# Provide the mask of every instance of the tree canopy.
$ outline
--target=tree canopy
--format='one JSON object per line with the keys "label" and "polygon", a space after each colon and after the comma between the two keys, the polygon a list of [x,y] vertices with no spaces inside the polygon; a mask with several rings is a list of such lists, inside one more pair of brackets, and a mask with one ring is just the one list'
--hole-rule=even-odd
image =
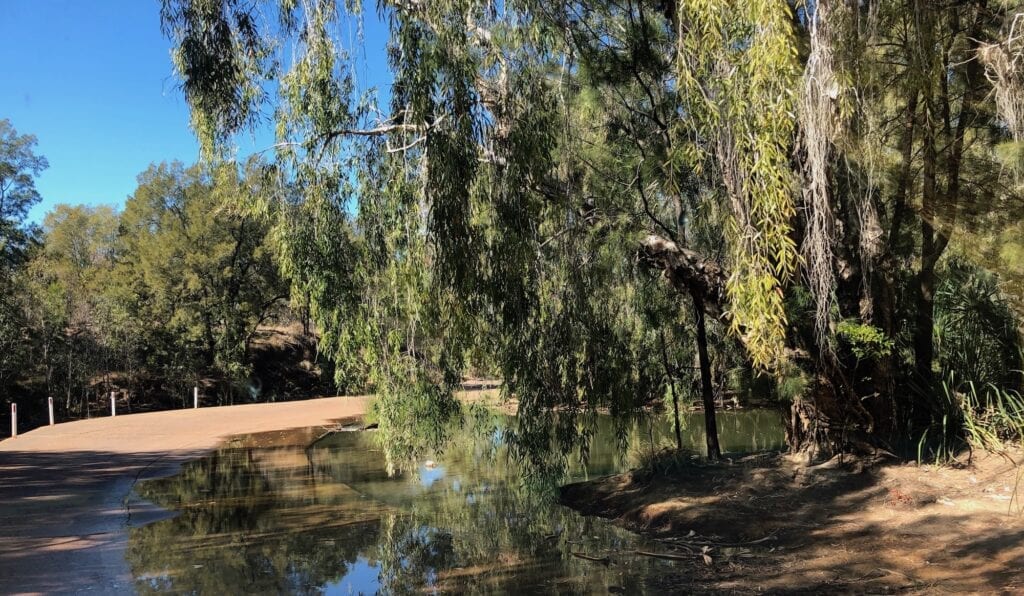
{"label": "tree canopy", "polygon": [[36,138],[30,135],[19,135],[7,119],[0,121],[0,392],[4,392],[24,363],[26,352],[19,348],[26,339],[26,320],[16,297],[23,289],[19,275],[37,231],[25,221],[29,209],[41,199],[35,187],[35,179],[47,166],[46,159],[34,153]]}
{"label": "tree canopy", "polygon": [[[329,1],[244,3],[233,0],[164,0],[163,19],[196,128],[208,156],[224,159],[229,141],[268,109],[277,124],[276,175],[283,193],[264,195],[257,208],[271,214],[293,283],[314,288],[315,313],[341,370],[359,365],[382,396],[383,418],[397,428],[402,417],[451,414],[451,391],[469,352],[492,357],[529,430],[521,445],[571,444],[580,438],[577,424],[550,412],[628,411],[660,395],[681,373],[661,355],[666,332],[677,362],[690,335],[707,348],[706,315],[721,354],[776,377],[779,395],[791,401],[790,444],[843,450],[940,420],[944,407],[937,376],[952,359],[936,356],[936,286],[948,254],[964,252],[954,238],[1019,207],[1019,181],[1005,155],[1016,155],[1019,39],[1012,28],[1022,8],[1010,3],[881,0],[861,3],[706,0],[602,2],[378,2],[376,12],[389,28],[388,54],[394,78],[387,106],[356,85],[346,64],[358,50],[333,33],[339,21],[359,21],[363,5]],[[705,392],[710,392],[711,356],[700,353]],[[331,239],[295,234],[295,218]],[[419,348],[422,337],[438,348],[430,354]],[[995,311],[1006,301],[997,293],[989,297]]]}
{"label": "tree canopy", "polygon": [[[445,440],[446,421],[462,414],[454,394],[469,370],[502,378],[504,395],[516,398],[520,420],[509,445],[546,472],[563,469],[565,452],[586,452],[596,412],[608,410],[623,424],[640,411],[701,399],[710,457],[717,455],[715,401],[726,397],[767,399],[785,409],[791,448],[822,453],[881,447],[967,420],[1021,387],[1021,150],[1022,42],[1016,30],[1024,5],[967,0],[943,6],[921,1],[641,0],[590,2],[379,1],[375,17],[386,24],[391,84],[383,90],[361,88],[354,74],[361,40],[338,31],[359,30],[371,6],[333,1],[163,0],[161,15],[204,157],[202,165],[160,164],[143,173],[122,214],[103,207],[56,206],[39,228],[25,222],[45,160],[35,154],[35,140],[0,122],[0,218],[4,256],[0,388],[26,387],[72,398],[125,385],[178,396],[198,382],[223,399],[259,392],[254,349],[271,320],[310,315],[315,323],[305,370],[328,362],[339,392],[373,391],[393,465]],[[270,120],[277,137],[273,146],[242,164],[233,153],[233,138]]]}
{"label": "tree canopy", "polygon": [[36,137],[29,135],[19,135],[8,119],[0,120],[0,257],[5,275],[9,275],[9,270],[18,260],[23,259],[27,243],[31,238],[31,230],[24,227],[26,217],[30,208],[40,201],[41,197],[35,187],[35,178],[49,166],[46,159],[35,154]]}
{"label": "tree canopy", "polygon": [[[192,387],[200,386],[205,399],[225,403],[239,399],[249,400],[265,389],[271,399],[288,389],[263,385],[276,372],[264,369],[253,375],[258,341],[264,353],[277,348],[266,343],[268,325],[287,324],[298,316],[288,308],[290,295],[278,268],[265,221],[236,206],[247,203],[263,174],[235,169],[165,163],[152,166],[138,177],[138,187],[120,212],[108,206],[56,205],[45,217],[31,244],[24,244],[24,257],[4,270],[3,309],[0,320],[5,329],[0,367],[0,388],[6,400],[19,400],[25,419],[45,411],[45,396],[57,398],[59,418],[89,415],[91,404],[115,391],[130,407],[150,408],[191,402]],[[316,356],[277,354],[281,370]]]}

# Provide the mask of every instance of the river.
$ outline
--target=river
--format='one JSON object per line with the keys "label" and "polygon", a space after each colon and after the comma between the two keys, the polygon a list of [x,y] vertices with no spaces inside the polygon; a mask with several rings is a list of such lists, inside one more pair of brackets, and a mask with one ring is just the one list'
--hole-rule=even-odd
{"label": "river", "polygon": [[[176,516],[130,530],[127,556],[139,593],[258,593],[334,594],[432,592],[487,593],[670,593],[666,580],[675,562],[640,556],[604,559],[605,555],[657,550],[657,544],[596,518],[584,517],[554,501],[550,494],[525,481],[522,468],[510,459],[504,437],[513,419],[495,415],[460,428],[443,452],[391,477],[373,431],[332,433],[311,444],[292,444],[278,436],[271,446],[240,438],[207,457],[188,463],[176,476],[142,482],[137,488],[138,495],[174,512]],[[618,472],[641,464],[647,454],[675,442],[673,427],[666,419],[638,421],[629,432],[616,434],[608,417],[599,421],[586,465],[574,458],[565,482]],[[779,448],[783,443],[782,424],[774,411],[723,411],[718,418],[722,448],[729,453]],[[682,430],[685,444],[696,453],[704,443],[701,414],[686,414]]]}

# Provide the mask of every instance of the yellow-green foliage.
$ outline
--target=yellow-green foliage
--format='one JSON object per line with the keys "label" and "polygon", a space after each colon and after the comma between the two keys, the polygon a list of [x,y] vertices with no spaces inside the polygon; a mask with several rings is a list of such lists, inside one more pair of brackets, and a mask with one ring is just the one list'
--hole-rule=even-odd
{"label": "yellow-green foliage", "polygon": [[[670,339],[687,342],[689,307],[702,300],[744,343],[748,363],[783,375],[782,394],[798,396],[814,373],[826,375],[833,321],[851,318],[838,332],[857,357],[893,357],[889,371],[903,369],[895,345],[913,345],[922,378],[932,366],[933,270],[956,226],[969,224],[1001,193],[990,138],[997,135],[975,41],[994,39],[1013,15],[978,8],[975,3],[879,2],[864,10],[836,2],[823,11],[829,35],[813,42],[808,13],[821,4],[772,0],[681,0],[671,3],[519,0],[498,4],[481,0],[383,1],[378,6],[388,26],[388,57],[393,76],[389,106],[360,95],[351,74],[355,51],[339,33],[359,6],[328,0],[264,3],[267,19],[277,10],[281,28],[247,31],[257,4],[239,0],[165,0],[164,23],[177,44],[187,98],[221,142],[236,132],[259,103],[244,88],[264,82],[266,49],[276,44],[292,51],[276,73],[277,179],[283,189],[265,203],[283,271],[311,300],[326,352],[364,377],[381,396],[391,423],[447,410],[468,351],[490,353],[530,430],[519,443],[564,448],[582,434],[549,412],[634,407],[644,391],[664,395],[657,331],[680,326]],[[725,297],[695,280],[685,264],[658,263],[672,283],[655,282],[648,259],[637,259],[639,239],[654,234],[707,258],[727,273]],[[817,315],[815,337],[784,302],[808,282]],[[837,394],[831,420],[868,421],[858,400]],[[816,190],[811,209],[797,210],[801,172],[811,159]],[[1018,253],[1010,246],[990,258],[1012,260]],[[893,412],[912,408],[893,392]],[[797,109],[800,88],[814,109]],[[407,393],[413,385],[430,398],[424,402]],[[815,52],[826,64],[807,68]],[[669,304],[643,315],[645,304]],[[807,130],[815,116],[828,126]],[[801,264],[797,241],[811,258]],[[809,354],[795,365],[787,354]]]}
{"label": "yellow-green foliage", "polygon": [[696,165],[712,155],[720,172],[732,210],[726,234],[730,248],[729,306],[732,330],[742,337],[756,366],[773,367],[784,360],[786,318],[783,302],[783,289],[797,270],[797,248],[791,236],[795,207],[794,182],[789,160],[795,127],[793,90],[799,76],[791,11],[786,3],[767,0],[692,0],[679,2],[679,36],[676,55],[681,101],[684,107],[685,124],[708,144],[691,146],[690,153]]}

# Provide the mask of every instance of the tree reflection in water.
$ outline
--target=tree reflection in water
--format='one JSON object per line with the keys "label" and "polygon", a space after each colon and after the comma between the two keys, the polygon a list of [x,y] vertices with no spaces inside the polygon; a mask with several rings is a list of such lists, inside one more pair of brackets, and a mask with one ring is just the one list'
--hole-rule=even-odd
{"label": "tree reflection in water", "polygon": [[[383,457],[370,433],[349,432],[330,435],[310,447],[228,448],[187,465],[178,476],[140,483],[140,495],[178,513],[176,517],[131,530],[127,555],[139,592],[212,593],[401,593],[418,591],[587,593],[619,588],[631,593],[663,591],[653,581],[671,562],[624,555],[645,545],[641,538],[560,506],[523,479],[518,466],[511,462],[503,441],[509,418],[472,416],[435,462],[421,462],[414,470],[389,478]],[[674,433],[666,424],[641,422],[628,433],[625,450],[619,449],[610,421],[598,421],[586,466],[573,457],[568,480],[609,473],[637,464],[645,450],[660,448],[663,441],[674,441]],[[748,412],[721,420],[724,447],[732,434],[764,438],[757,448],[781,446],[781,425],[767,413]],[[695,447],[703,444],[699,421],[691,420],[687,437]],[[595,556],[614,554],[608,566],[572,556],[580,552]]]}

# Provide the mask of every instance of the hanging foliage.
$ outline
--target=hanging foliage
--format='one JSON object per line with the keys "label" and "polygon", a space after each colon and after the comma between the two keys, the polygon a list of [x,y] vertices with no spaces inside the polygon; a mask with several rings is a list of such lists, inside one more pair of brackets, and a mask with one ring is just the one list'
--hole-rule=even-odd
{"label": "hanging foliage", "polygon": [[784,361],[786,318],[782,293],[797,269],[797,250],[792,234],[795,211],[795,180],[788,161],[795,130],[794,112],[796,99],[793,92],[799,75],[791,11],[785,3],[759,0],[751,1],[712,0],[678,2],[678,38],[676,58],[684,126],[692,128],[692,137],[698,141],[689,147],[690,158],[697,169],[714,155],[732,211],[725,235],[730,246],[732,272],[728,282],[729,308],[732,330],[743,338],[754,364],[767,368]]}

